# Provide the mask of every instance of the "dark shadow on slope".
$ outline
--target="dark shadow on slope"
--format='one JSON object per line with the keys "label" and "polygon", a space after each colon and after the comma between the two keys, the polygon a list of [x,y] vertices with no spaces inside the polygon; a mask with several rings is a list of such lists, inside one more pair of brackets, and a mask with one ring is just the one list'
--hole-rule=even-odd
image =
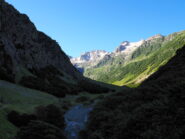
{"label": "dark shadow on slope", "polygon": [[176,55],[164,66],[160,68],[158,72],[153,75],[147,80],[138,88],[134,89],[129,89],[106,98],[103,101],[96,105],[90,116],[90,120],[86,131],[81,132],[81,139],[100,139],[104,138],[109,139],[137,139],[135,138],[144,139],[183,139],[185,135],[185,117],[184,119],[185,111],[185,63],[185,47],[181,48],[183,49],[178,50]]}

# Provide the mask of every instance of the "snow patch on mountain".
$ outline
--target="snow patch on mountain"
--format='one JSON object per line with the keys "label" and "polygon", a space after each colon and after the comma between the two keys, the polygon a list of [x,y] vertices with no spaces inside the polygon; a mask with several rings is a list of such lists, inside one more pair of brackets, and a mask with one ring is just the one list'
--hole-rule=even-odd
{"label": "snow patch on mountain", "polygon": [[157,34],[153,36],[148,38],[146,41],[150,41],[156,39],[164,37],[164,36],[160,34]]}
{"label": "snow patch on mountain", "polygon": [[88,62],[97,61],[103,58],[104,58],[105,55],[109,54],[109,53],[103,50],[94,50],[96,51],[87,52],[83,54],[79,57],[75,58],[71,58],[71,62],[74,64]]}
{"label": "snow patch on mountain", "polygon": [[108,55],[111,56],[116,56],[120,54],[121,54],[125,53],[123,54],[129,55],[131,53],[144,43],[144,40],[142,40],[138,42],[131,42],[125,41],[122,43],[121,44],[114,52],[110,53],[103,50],[96,50],[88,52],[87,52],[83,54],[79,57],[75,58],[70,58],[72,64],[79,64],[77,65],[84,63],[90,63],[94,62],[92,63],[99,61],[104,58],[104,57]]}
{"label": "snow patch on mountain", "polygon": [[75,58],[70,58],[72,64],[78,69],[81,69],[79,70],[80,72],[83,71],[85,69],[90,68],[94,66],[103,60],[108,58],[108,59],[112,57],[116,57],[120,55],[125,59],[129,59],[129,58],[135,50],[141,46],[145,43],[152,41],[159,38],[163,37],[162,35],[158,34],[156,35],[151,37],[145,40],[141,40],[137,42],[133,42],[125,41],[120,44],[121,45],[114,50],[116,51],[111,52],[107,52],[103,50],[96,50],[88,52],[87,52],[83,54],[79,57]]}
{"label": "snow patch on mountain", "polygon": [[119,47],[118,46],[114,52],[117,56],[118,55],[121,53],[124,53],[128,55],[129,54],[133,52],[135,50],[145,42],[144,40],[140,40],[142,41],[135,42],[131,42],[125,41],[122,43],[121,44]]}

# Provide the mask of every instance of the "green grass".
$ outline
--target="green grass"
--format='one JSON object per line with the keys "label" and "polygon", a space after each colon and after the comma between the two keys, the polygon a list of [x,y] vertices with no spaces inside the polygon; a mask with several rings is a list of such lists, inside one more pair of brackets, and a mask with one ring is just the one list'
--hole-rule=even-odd
{"label": "green grass", "polygon": [[[159,69],[159,70],[152,67],[155,63],[155,62],[148,67],[148,71],[145,73],[150,73],[150,70],[154,71],[157,70],[155,73],[146,80],[137,88],[124,90],[118,93],[106,98],[95,106],[93,110],[90,114],[88,123],[87,128],[81,133],[82,139],[87,139],[85,135],[88,135],[88,139],[95,139],[100,138],[105,139],[109,138],[114,139],[166,139],[179,139],[184,138],[185,124],[184,117],[185,113],[184,109],[185,87],[185,44],[182,49],[178,50],[177,54],[166,64]],[[182,44],[173,46],[176,48]],[[164,55],[167,52],[163,51]]]}
{"label": "green grass", "polygon": [[154,40],[151,42],[143,45],[137,49],[136,50],[132,55],[130,60],[124,61],[122,58],[122,64],[118,64],[121,59],[119,56],[114,58],[115,59],[111,59],[111,62],[106,62],[109,64],[99,65],[100,66],[94,68],[88,69],[85,72],[85,76],[89,77],[96,80],[107,83],[116,85],[121,86],[137,87],[140,83],[146,79],[155,72],[162,66],[166,64],[175,54],[177,50],[183,46],[184,46],[185,42],[185,31],[180,32],[172,34],[162,39],[158,40],[158,39]]}
{"label": "green grass", "polygon": [[0,139],[12,139],[12,138],[16,133],[18,130],[15,126],[10,123],[6,118],[6,114],[7,114],[4,110],[0,108],[0,124],[1,122],[0,127]]}
{"label": "green grass", "polygon": [[5,81],[0,80],[0,123],[0,139],[12,139],[13,137],[16,133],[18,129],[7,120],[6,117],[7,113],[11,111],[11,110],[15,110],[21,113],[31,113],[33,112],[35,107],[42,105],[54,104],[58,104],[58,99],[55,97],[45,93],[38,91],[22,87],[18,85],[13,84]]}
{"label": "green grass", "polygon": [[[19,112],[20,113],[33,113],[36,107],[41,106],[39,105],[46,106],[44,105],[54,104],[58,105],[65,110],[69,109],[72,106],[80,104],[87,104],[85,105],[91,104],[97,100],[99,100],[111,94],[112,93],[100,94],[91,94],[87,92],[82,92],[78,95],[68,95],[64,98],[59,99],[49,94],[35,90],[27,88],[14,84],[4,81],[0,80],[0,131],[0,139],[12,139],[16,134],[19,129],[17,128],[7,120],[7,115],[10,111],[14,110]],[[116,90],[118,88],[112,85],[107,85],[103,83],[99,83],[102,85]],[[81,98],[86,98],[86,100],[81,102]]]}

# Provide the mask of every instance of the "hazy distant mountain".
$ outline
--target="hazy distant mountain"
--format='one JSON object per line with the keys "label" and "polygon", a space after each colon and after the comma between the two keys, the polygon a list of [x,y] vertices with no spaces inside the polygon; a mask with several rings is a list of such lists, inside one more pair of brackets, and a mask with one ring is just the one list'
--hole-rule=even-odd
{"label": "hazy distant mountain", "polygon": [[72,58],[70,59],[72,64],[81,72],[84,72],[84,69],[88,67],[91,67],[95,65],[107,55],[109,55],[109,53],[103,50],[94,50],[96,51],[87,52],[83,54],[79,57],[75,58]]}
{"label": "hazy distant mountain", "polygon": [[112,57],[114,57],[118,55],[125,55],[126,58],[129,54],[130,54],[137,48],[142,44],[145,42],[142,40],[138,42],[130,42],[126,41],[122,43],[121,43],[119,47],[117,47],[115,51],[110,53],[103,50],[98,50],[87,52],[81,55],[80,57],[74,58],[71,57],[70,59],[73,65],[82,72],[83,70],[83,73],[86,69],[97,65],[101,60],[106,59]]}
{"label": "hazy distant mountain", "polygon": [[[96,50],[84,53],[80,56],[75,58],[69,56],[71,62],[78,70],[86,75],[84,72],[86,72],[86,69],[94,69],[92,68],[98,67],[105,64],[105,62],[108,62],[107,64],[111,64],[108,61],[113,61],[111,60],[117,58],[117,56],[122,57],[122,59],[128,59],[135,50],[143,44],[144,44],[145,40],[140,40],[142,41],[135,42],[131,42],[125,41],[120,44],[113,52],[107,52],[104,50]],[[157,35],[147,39],[149,40],[156,39],[154,38],[162,37],[161,35]],[[117,61],[118,63],[122,63],[124,61]]]}
{"label": "hazy distant mountain", "polygon": [[107,53],[108,55],[108,52],[101,50],[97,50],[95,51],[87,52],[81,55],[81,56],[77,58],[73,58],[72,57],[71,62],[75,64],[76,63],[81,63],[95,61],[102,59]]}

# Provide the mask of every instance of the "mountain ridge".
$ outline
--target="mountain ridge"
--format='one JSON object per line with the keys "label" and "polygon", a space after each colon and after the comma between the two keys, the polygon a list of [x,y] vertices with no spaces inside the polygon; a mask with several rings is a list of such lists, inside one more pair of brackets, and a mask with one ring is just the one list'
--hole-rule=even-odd
{"label": "mountain ridge", "polygon": [[[136,42],[130,42],[126,41],[122,42],[118,47],[117,46],[113,52],[108,52],[104,50],[94,50],[87,52],[86,52],[82,54],[78,57],[75,58],[71,57],[70,58],[71,63],[78,69],[82,69],[85,70],[87,68],[92,67],[99,63],[99,62],[105,58],[110,57],[117,56],[121,54],[122,53],[123,55],[123,53],[127,55],[133,51],[138,47],[145,41],[143,40]],[[84,58],[85,57],[87,58]]]}
{"label": "mountain ridge", "polygon": [[[182,32],[176,32],[166,36],[164,36],[160,34],[155,35],[145,40],[142,40],[138,42],[134,43],[130,43],[127,41],[123,42],[114,52],[118,52],[116,53],[111,53],[107,55],[106,55],[100,60],[92,65],[90,64],[92,63],[80,64],[76,64],[77,69],[78,67],[82,68],[84,73],[83,73],[86,77],[99,81],[111,84],[122,86],[124,85],[132,87],[137,86],[143,81],[156,71],[157,71],[159,67],[165,64],[168,60],[174,56],[176,50],[177,50],[183,45],[184,41],[184,37],[185,31],[180,31]],[[128,44],[139,44],[134,46],[132,50],[127,52],[125,48],[130,45]],[[173,47],[172,43],[177,43],[177,45]],[[119,50],[123,50],[120,53]],[[169,48],[169,52],[167,52],[168,50]],[[158,56],[161,55],[161,57]],[[181,46],[179,45],[182,44]]]}
{"label": "mountain ridge", "polygon": [[[75,61],[81,58],[81,56],[88,54],[94,53],[96,54],[100,52],[102,52],[108,54],[114,53],[125,52],[123,51],[127,48],[125,47],[129,47],[130,43],[131,44],[136,47],[142,45],[143,42],[146,41],[151,41],[151,40],[159,38],[164,37],[164,36],[160,34],[156,34],[156,35],[150,37],[145,40],[142,39],[142,40],[136,42],[124,41],[121,43],[119,43],[121,44],[117,47],[114,48],[116,49],[111,52],[107,52],[106,50],[94,50],[82,53],[79,57],[75,57],[69,56],[70,59],[73,64],[78,63],[78,60],[77,62]],[[92,59],[90,60],[94,60],[96,59]],[[87,59],[86,61],[88,61]],[[81,62],[83,62],[82,60]]]}
{"label": "mountain ridge", "polygon": [[[72,64],[76,66],[74,67],[81,68],[86,68],[87,63],[91,64],[91,63],[95,62],[96,63],[92,65],[98,64],[99,60],[100,61],[106,57],[112,57],[117,56],[124,53],[125,55],[129,55],[131,53],[136,49],[142,45],[145,41],[151,41],[158,38],[164,37],[164,36],[160,34],[157,34],[153,36],[148,38],[145,40],[141,40],[137,42],[134,42],[124,41],[117,47],[112,52],[108,52],[104,50],[94,50],[87,52],[83,53],[78,57],[69,57]],[[82,57],[89,57],[89,59],[85,59]],[[97,56],[100,54],[102,56]]]}

